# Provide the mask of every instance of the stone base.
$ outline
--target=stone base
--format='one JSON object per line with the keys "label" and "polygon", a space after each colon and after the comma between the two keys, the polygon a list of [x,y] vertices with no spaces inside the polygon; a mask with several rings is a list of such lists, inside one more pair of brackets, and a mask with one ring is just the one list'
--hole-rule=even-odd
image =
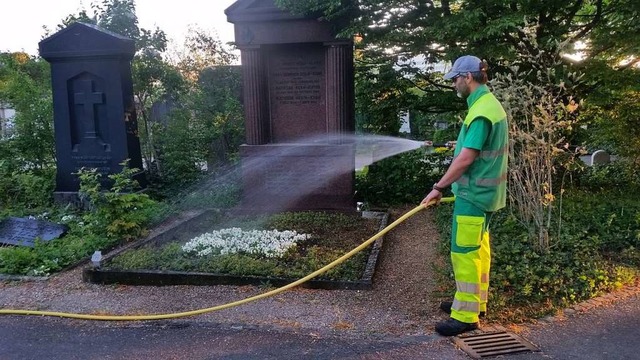
{"label": "stone base", "polygon": [[[89,210],[91,209],[91,205],[88,199],[80,199],[79,192],[74,192],[56,191],[53,193],[54,203],[57,205],[65,206],[69,205],[76,209]],[[134,192],[137,193],[144,193],[148,190],[144,188]]]}
{"label": "stone base", "polygon": [[351,145],[317,144],[270,144],[266,145],[241,145],[243,187],[242,208],[268,212],[278,211],[323,210],[354,211],[356,207],[354,196],[355,172],[355,147]]}
{"label": "stone base", "polygon": [[67,192],[57,191],[53,193],[54,202],[55,204],[64,206],[69,205],[76,209],[87,209],[91,206],[87,200],[81,200],[78,192]]}

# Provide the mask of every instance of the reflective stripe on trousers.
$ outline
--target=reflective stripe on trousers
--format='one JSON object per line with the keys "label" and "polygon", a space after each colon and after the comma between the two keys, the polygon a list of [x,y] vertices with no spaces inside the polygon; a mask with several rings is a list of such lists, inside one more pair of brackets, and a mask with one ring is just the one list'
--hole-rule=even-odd
{"label": "reflective stripe on trousers", "polygon": [[452,306],[452,310],[460,311],[473,312],[479,313],[480,309],[480,304],[476,302],[461,301],[457,299],[454,299]]}

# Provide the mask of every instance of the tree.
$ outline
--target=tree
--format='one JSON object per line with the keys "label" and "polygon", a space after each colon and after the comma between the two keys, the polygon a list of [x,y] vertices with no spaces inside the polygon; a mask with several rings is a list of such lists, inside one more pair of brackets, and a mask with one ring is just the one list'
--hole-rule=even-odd
{"label": "tree", "polygon": [[616,13],[605,13],[606,21],[601,27],[594,28],[594,35],[584,50],[586,59],[582,64],[585,69],[585,77],[591,90],[587,97],[586,106],[584,113],[585,124],[589,126],[586,138],[592,146],[606,149],[629,159],[632,167],[637,167],[640,162],[640,149],[638,121],[640,117],[640,108],[636,102],[640,97],[640,84],[637,80],[640,75],[640,45],[636,35],[640,30],[640,25],[636,20],[640,12],[640,3],[633,1],[616,1]]}
{"label": "tree", "polygon": [[[461,55],[470,53],[487,60],[492,67],[489,72],[498,78],[499,96],[511,110],[512,136],[517,144],[512,152],[513,162],[522,172],[511,178],[510,183],[523,185],[511,198],[518,209],[523,222],[533,227],[542,249],[548,246],[548,217],[559,186],[554,186],[554,178],[563,175],[555,170],[561,157],[557,147],[577,137],[581,122],[589,121],[602,139],[607,139],[623,155],[640,154],[637,141],[637,120],[640,116],[638,107],[629,105],[629,101],[638,98],[638,72],[640,40],[636,35],[639,29],[637,19],[640,3],[632,0],[582,0],[569,2],[509,0],[444,0],[440,1],[376,0],[302,0],[277,0],[281,6],[296,12],[340,20],[342,36],[358,35],[356,59],[367,64],[364,76],[361,67],[359,76],[367,90],[359,92],[357,102],[372,104],[366,108],[383,112],[389,129],[397,122],[394,112],[398,110],[396,104],[425,112],[449,112],[464,109],[466,104],[452,96],[451,85],[442,81],[441,74],[430,69],[429,65],[449,62]],[[411,60],[419,56],[425,59],[426,67],[413,66]],[[577,54],[576,44],[584,47],[581,61],[568,55]],[[419,89],[425,95],[417,97],[408,89]]]}
{"label": "tree", "polygon": [[0,103],[8,104],[16,110],[12,134],[9,138],[0,139],[0,213],[7,209],[32,209],[49,204],[52,199],[55,171],[55,157],[53,127],[53,110],[49,66],[44,60],[30,56],[24,53],[0,53]]}
{"label": "tree", "polygon": [[237,59],[221,42],[216,35],[199,28],[191,28],[186,38],[184,49],[175,55],[174,61],[178,69],[189,83],[189,91],[182,101],[191,112],[192,118],[191,130],[201,135],[201,145],[209,171],[213,171],[217,168],[228,164],[233,154],[237,153],[243,137],[244,129],[240,100],[241,96],[241,77],[239,67],[229,65]]}
{"label": "tree", "polygon": [[[556,78],[550,80],[557,84],[564,80],[564,74],[578,70],[588,74],[593,64],[588,61],[577,63],[564,55],[574,52],[573,45],[582,42],[588,44],[587,59],[598,58],[611,68],[622,58],[632,56],[630,63],[636,62],[640,41],[633,30],[639,28],[636,19],[640,5],[634,0],[594,0],[566,2],[547,0],[533,2],[520,0],[445,1],[371,0],[302,0],[277,0],[277,4],[293,11],[309,14],[320,14],[329,19],[348,19],[340,29],[345,37],[357,34],[362,40],[359,48],[367,62],[384,66],[397,64],[396,84],[407,81],[407,74],[412,74],[415,85],[431,95],[420,99],[419,107],[432,111],[451,111],[452,104],[463,104],[441,94],[452,88],[441,81],[438,73],[414,67],[407,61],[419,55],[424,56],[427,64],[436,64],[442,61],[450,61],[463,54],[472,53],[489,61],[493,73],[508,72],[510,66],[517,65],[524,71],[531,69],[543,71],[555,67]],[[574,95],[581,99],[593,90],[593,84],[585,83]],[[539,58],[537,63],[522,62],[522,58]],[[631,72],[633,67],[628,65],[618,70]],[[528,80],[534,82],[540,81],[533,75]],[[563,69],[564,65],[577,69]],[[613,34],[611,43],[607,34]]]}
{"label": "tree", "polygon": [[16,169],[30,169],[43,170],[51,167],[55,160],[53,128],[53,109],[49,65],[41,59],[17,52],[19,53],[0,53],[0,102],[10,104],[16,111],[14,135],[8,142],[7,146],[12,148],[15,156],[3,157],[3,160],[13,163]]}

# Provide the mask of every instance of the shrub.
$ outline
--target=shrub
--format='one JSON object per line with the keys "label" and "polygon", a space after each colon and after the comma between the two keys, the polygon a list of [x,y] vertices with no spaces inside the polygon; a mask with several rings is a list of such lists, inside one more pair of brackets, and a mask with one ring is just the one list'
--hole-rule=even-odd
{"label": "shrub", "polygon": [[640,231],[640,199],[638,195],[629,193],[625,190],[610,189],[605,191],[599,191],[595,197],[593,191],[575,190],[567,192],[562,211],[562,219],[560,236],[562,241],[567,238],[579,238],[593,246],[602,254],[616,261],[620,259],[621,252],[627,251],[627,255],[633,255],[633,249],[640,248],[640,239],[638,235]]}
{"label": "shrub", "polygon": [[62,238],[46,242],[37,241],[34,248],[20,247],[0,248],[0,273],[5,274],[27,275],[32,276],[47,276],[66,267],[72,265],[85,258],[90,254],[97,249],[103,249],[106,247],[113,246],[113,241],[106,238],[88,233],[85,229],[74,225],[67,235]]}
{"label": "shrub", "polygon": [[367,171],[357,176],[356,181],[357,196],[360,201],[364,201],[376,206],[384,206],[407,203],[419,203],[429,191],[432,184],[439,180],[444,174],[452,159],[452,151],[437,149],[431,154],[427,148],[421,148],[414,151],[408,152],[385,159],[369,166]]}
{"label": "shrub", "polygon": [[629,191],[640,189],[640,171],[637,165],[630,161],[625,159],[622,159],[606,164],[594,166],[586,166],[582,169],[571,174],[574,181],[574,185],[582,189],[595,191],[615,189],[625,189]]}
{"label": "shrub", "polygon": [[0,209],[13,209],[18,212],[22,209],[36,209],[51,205],[52,201],[52,193],[54,188],[55,168],[51,167],[46,167],[39,169],[27,167],[19,158],[18,152],[12,139],[0,140]]}
{"label": "shrub", "polygon": [[145,225],[149,223],[150,217],[150,211],[157,204],[145,194],[132,192],[139,186],[133,177],[137,170],[128,168],[126,161],[121,164],[123,168],[121,173],[107,176],[114,182],[110,191],[101,191],[100,179],[101,175],[94,169],[82,169],[78,174],[81,183],[80,190],[80,196],[87,199],[91,206],[92,210],[84,216],[84,221],[92,227],[92,232],[96,234],[104,234],[113,239],[129,240],[145,235]]}
{"label": "shrub", "polygon": [[4,160],[0,160],[0,208],[10,208],[16,211],[21,211],[21,209],[40,209],[51,205],[53,199],[52,196],[54,188],[55,169],[19,171],[10,172],[3,164]]}
{"label": "shrub", "polygon": [[109,191],[101,192],[100,175],[94,170],[81,170],[79,174],[81,181],[80,194],[89,200],[91,209],[80,217],[64,213],[59,209],[51,209],[50,218],[58,217],[60,222],[66,223],[71,229],[64,237],[47,242],[36,241],[34,248],[19,247],[0,248],[0,273],[9,274],[45,276],[71,265],[87,257],[95,250],[113,247],[122,241],[140,237],[146,233],[146,227],[159,207],[145,194],[130,192],[137,186],[132,177],[136,170],[128,168],[124,162],[122,173],[110,175],[113,185]]}
{"label": "shrub", "polygon": [[[612,192],[597,194],[575,191],[564,195],[562,214],[557,208],[552,228],[549,251],[544,251],[534,246],[524,225],[514,216],[509,208],[497,212],[491,221],[491,236],[492,258],[490,299],[489,306],[505,318],[518,313],[526,316],[543,314],[552,311],[554,307],[560,307],[594,297],[602,293],[614,290],[634,281],[637,274],[640,221],[640,201],[623,194]],[[441,205],[436,209],[436,222],[443,238],[441,251],[448,253],[450,238],[452,205]],[[505,309],[521,309],[509,315]]]}

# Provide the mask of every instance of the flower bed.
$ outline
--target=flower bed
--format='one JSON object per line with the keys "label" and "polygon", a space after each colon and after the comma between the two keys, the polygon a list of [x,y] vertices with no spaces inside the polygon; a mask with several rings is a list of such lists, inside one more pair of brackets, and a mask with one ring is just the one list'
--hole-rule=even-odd
{"label": "flower bed", "polygon": [[[100,269],[85,269],[85,279],[92,282],[159,285],[192,284],[270,284],[276,286],[288,283],[304,276],[326,265],[373,236],[386,224],[386,214],[380,213],[370,218],[336,213],[312,212],[286,213],[265,217],[251,217],[233,218],[214,211],[209,211],[164,232],[105,258]],[[308,287],[365,289],[370,287],[377,256],[382,243],[381,239],[371,247],[357,254],[342,264],[308,283]]]}

